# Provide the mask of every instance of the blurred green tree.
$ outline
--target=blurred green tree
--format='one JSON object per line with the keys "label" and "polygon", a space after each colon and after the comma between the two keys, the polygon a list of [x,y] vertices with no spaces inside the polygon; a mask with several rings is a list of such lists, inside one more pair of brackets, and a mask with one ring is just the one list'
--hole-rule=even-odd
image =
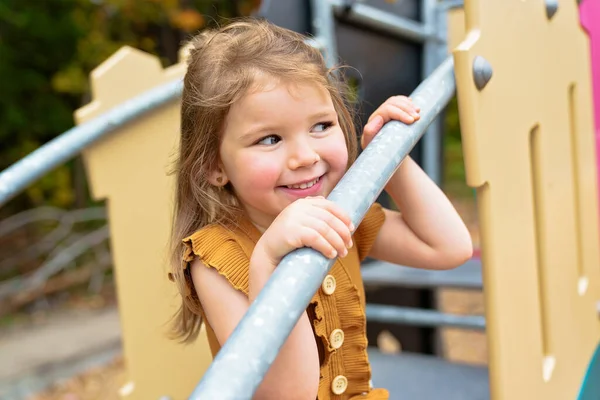
{"label": "blurred green tree", "polygon": [[[261,4],[259,0],[1,0],[0,8],[0,170],[4,169],[74,125],[72,113],[89,99],[88,75],[92,70],[123,45],[129,45],[159,56],[165,66],[176,62],[178,50],[183,41],[196,31],[225,19],[249,14]],[[77,161],[68,163],[41,179],[1,210],[4,215],[23,209],[43,204],[64,207],[72,206],[76,198],[87,195],[84,185],[73,180],[84,180]],[[77,197],[73,189],[79,187]]]}

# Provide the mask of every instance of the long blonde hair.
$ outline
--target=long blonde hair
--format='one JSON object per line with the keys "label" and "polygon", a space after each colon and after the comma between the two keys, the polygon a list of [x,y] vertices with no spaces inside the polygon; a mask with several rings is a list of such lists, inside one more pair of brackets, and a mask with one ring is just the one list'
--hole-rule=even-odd
{"label": "long blonde hair", "polygon": [[181,131],[179,155],[174,169],[176,184],[174,218],[171,237],[171,279],[176,283],[182,298],[182,304],[174,316],[172,336],[185,342],[193,341],[197,337],[202,321],[199,312],[199,302],[194,290],[190,290],[192,284],[189,269],[182,260],[184,249],[183,239],[206,225],[231,221],[240,208],[231,188],[219,189],[208,183],[208,175],[218,166],[220,141],[224,122],[231,105],[256,86],[258,75],[294,82],[308,82],[321,85],[328,90],[337,113],[341,127],[345,134],[350,164],[355,159],[357,150],[357,137],[352,114],[346,101],[345,90],[340,74],[328,69],[320,52],[305,42],[305,37],[297,33],[274,25],[266,21],[249,18],[237,21],[218,29],[205,30],[192,39],[183,89],[181,112]]}

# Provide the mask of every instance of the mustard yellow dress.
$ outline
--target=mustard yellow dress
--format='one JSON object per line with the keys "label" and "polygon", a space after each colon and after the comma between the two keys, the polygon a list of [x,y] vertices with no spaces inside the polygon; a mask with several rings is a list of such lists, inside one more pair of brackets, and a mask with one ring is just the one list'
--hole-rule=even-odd
{"label": "mustard yellow dress", "polygon": [[[317,400],[386,400],[390,397],[388,391],[384,389],[372,389],[371,384],[371,372],[367,352],[365,301],[365,294],[360,269],[360,262],[367,256],[384,221],[385,217],[380,205],[375,202],[353,235],[353,246],[345,258],[338,258],[312,299],[307,309],[307,313],[312,323],[320,359],[320,380]],[[248,219],[243,218],[234,226],[210,225],[201,229],[184,239],[186,246],[183,262],[185,269],[196,256],[200,258],[207,267],[216,269],[236,289],[248,296],[249,288],[249,259],[261,234]],[[193,289],[193,283],[188,281],[189,292],[194,308],[193,312],[201,315],[206,327],[208,339],[213,356],[219,351],[220,345],[213,330],[208,323]]]}

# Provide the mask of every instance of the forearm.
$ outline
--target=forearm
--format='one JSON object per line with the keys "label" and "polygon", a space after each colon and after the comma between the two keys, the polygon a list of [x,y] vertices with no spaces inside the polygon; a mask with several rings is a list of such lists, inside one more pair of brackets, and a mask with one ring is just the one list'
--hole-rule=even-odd
{"label": "forearm", "polygon": [[[259,400],[288,398],[293,399],[315,399],[317,394],[319,379],[319,362],[318,353],[311,324],[306,312],[304,312],[287,339],[256,393],[255,398]],[[251,304],[266,284],[276,266],[265,257],[254,254],[250,264],[249,300]]]}
{"label": "forearm", "polygon": [[456,247],[465,248],[465,241],[470,241],[470,235],[460,216],[444,193],[411,158],[407,157],[387,184],[385,189],[390,195],[398,207],[401,213],[400,217],[419,239],[433,249],[446,252]]}

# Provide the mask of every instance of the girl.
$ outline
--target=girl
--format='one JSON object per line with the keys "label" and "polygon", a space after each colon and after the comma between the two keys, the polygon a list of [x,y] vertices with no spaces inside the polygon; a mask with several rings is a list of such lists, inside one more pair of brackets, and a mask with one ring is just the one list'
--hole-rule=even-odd
{"label": "girl", "polygon": [[[184,302],[176,316],[176,336],[188,342],[195,339],[204,321],[213,356],[219,350],[280,261],[288,252],[306,245],[337,261],[290,335],[255,395],[259,399],[388,399],[386,389],[371,389],[366,337],[365,298],[359,263],[367,257],[419,268],[444,269],[456,267],[471,257],[472,247],[469,232],[444,194],[411,159],[407,157],[385,188],[403,213],[387,210],[374,203],[358,228],[351,225],[349,218],[339,207],[325,199],[355,159],[357,144],[355,129],[336,75],[327,70],[320,52],[305,43],[303,36],[262,21],[248,20],[236,22],[218,30],[204,31],[193,40],[182,98],[180,155],[177,166],[176,201],[173,235],[172,279],[177,283]],[[364,129],[360,145],[366,146],[385,123],[395,118],[409,125],[419,118],[419,109],[406,97],[391,97],[373,113]]]}

